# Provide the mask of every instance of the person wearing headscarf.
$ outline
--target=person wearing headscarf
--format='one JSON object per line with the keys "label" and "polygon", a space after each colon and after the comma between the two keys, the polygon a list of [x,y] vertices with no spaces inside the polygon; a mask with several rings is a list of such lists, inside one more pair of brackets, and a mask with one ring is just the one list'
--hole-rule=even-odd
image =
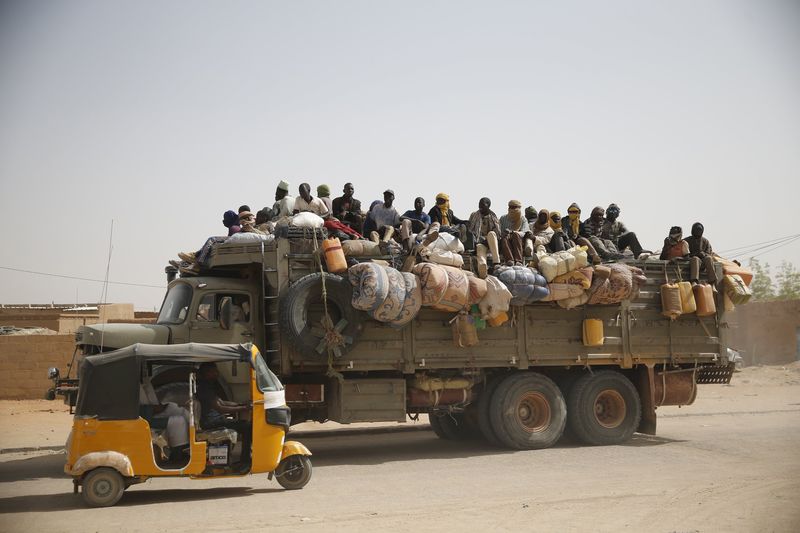
{"label": "person wearing headscarf", "polygon": [[252,212],[248,211],[243,211],[239,213],[239,217],[241,226],[241,233],[254,233],[263,235],[267,234],[256,227],[256,216]]}
{"label": "person wearing headscarf", "polygon": [[601,237],[613,242],[619,252],[622,252],[629,247],[636,259],[644,251],[635,233],[629,230],[618,218],[621,210],[617,204],[613,203],[608,206],[605,212],[605,219],[602,226]]}
{"label": "person wearing headscarf", "polygon": [[661,253],[659,257],[660,260],[667,260],[688,259],[689,253],[689,244],[683,239],[682,228],[678,226],[671,227],[667,238],[665,238]]}
{"label": "person wearing headscarf", "polygon": [[332,200],[330,197],[330,188],[327,184],[322,184],[317,187],[317,197],[325,203],[329,213],[332,213]]}
{"label": "person wearing headscarf", "polygon": [[353,184],[348,182],[343,186],[343,195],[334,199],[333,198],[331,211],[334,216],[342,222],[351,226],[357,232],[362,232],[364,221],[364,215],[361,210],[361,202],[354,198],[354,188]]}
{"label": "person wearing headscarf", "polygon": [[491,251],[493,263],[500,263],[499,244],[499,240],[501,233],[499,219],[495,213],[491,210],[491,200],[487,197],[479,199],[478,210],[472,213],[469,218],[468,229],[472,237],[475,247],[478,265],[478,273],[480,278],[485,278],[488,274],[487,252]]}
{"label": "person wearing headscarf", "polygon": [[501,233],[500,246],[503,257],[507,264],[521,264],[524,260],[523,244],[524,240],[533,237],[528,222],[523,215],[521,202],[517,200],[512,200],[508,202],[508,213],[500,217],[500,225]]}
{"label": "person wearing headscarf", "polygon": [[436,195],[436,204],[430,209],[428,213],[431,219],[431,227],[428,233],[439,231],[459,236],[459,239],[466,245],[468,240],[467,221],[461,219],[455,216],[450,206],[450,197],[445,193],[440,193]]}
{"label": "person wearing headscarf", "polygon": [[550,212],[546,209],[541,209],[537,214],[537,218],[533,225],[532,233],[533,237],[531,250],[526,250],[526,255],[533,255],[534,252],[538,255],[548,253],[546,248],[550,243],[555,232],[550,226]]}
{"label": "person wearing headscarf", "polygon": [[712,247],[708,239],[703,236],[704,230],[703,224],[699,222],[695,222],[692,226],[691,231],[691,235],[685,239],[688,245],[689,250],[690,272],[690,281],[696,284],[699,280],[699,275],[702,265],[706,272],[708,281],[714,285],[717,281],[716,272],[714,267],[713,252]]}
{"label": "person wearing headscarf", "polygon": [[600,257],[604,260],[611,260],[620,259],[624,256],[618,252],[617,248],[611,240],[602,237],[605,218],[605,211],[601,206],[596,206],[592,211],[589,218],[584,221],[582,228],[582,236],[586,238],[592,245]]}
{"label": "person wearing headscarf", "polygon": [[580,220],[581,210],[578,204],[574,202],[567,208],[567,217],[562,220],[562,227],[565,239],[565,247],[571,248],[576,245],[586,247],[588,255],[595,264],[600,263],[602,260],[592,244],[583,234],[585,233],[584,228],[584,223]]}
{"label": "person wearing headscarf", "polygon": [[232,210],[227,210],[223,215],[223,224],[228,230],[228,236],[238,233],[241,229],[239,218],[239,216],[236,212]]}
{"label": "person wearing headscarf", "polygon": [[550,211],[549,226],[553,231],[553,235],[547,248],[547,252],[554,252],[563,251],[567,249],[566,245],[567,241],[563,228],[563,220],[559,211]]}

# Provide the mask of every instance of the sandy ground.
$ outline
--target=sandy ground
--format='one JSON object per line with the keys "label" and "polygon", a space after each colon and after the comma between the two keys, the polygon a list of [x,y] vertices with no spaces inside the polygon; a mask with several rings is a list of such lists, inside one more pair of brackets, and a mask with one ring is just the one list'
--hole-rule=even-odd
{"label": "sandy ground", "polygon": [[[479,442],[450,442],[437,439],[430,431],[387,432],[349,435],[306,424],[303,441],[314,451],[314,478],[301,492],[284,491],[264,475],[209,481],[161,479],[130,488],[115,508],[86,510],[61,471],[64,455],[55,451],[0,454],[0,531],[174,531],[203,530],[372,531],[378,530],[421,531],[463,530],[540,531],[653,531],[676,532],[737,531],[800,531],[800,507],[795,503],[800,486],[800,365],[748,368],[735,376],[731,386],[703,385],[694,406],[659,409],[659,436],[638,436],[622,446],[580,447],[564,443],[547,450],[519,452],[493,449]],[[71,419],[63,406],[52,402],[0,402],[1,450],[63,444]]]}

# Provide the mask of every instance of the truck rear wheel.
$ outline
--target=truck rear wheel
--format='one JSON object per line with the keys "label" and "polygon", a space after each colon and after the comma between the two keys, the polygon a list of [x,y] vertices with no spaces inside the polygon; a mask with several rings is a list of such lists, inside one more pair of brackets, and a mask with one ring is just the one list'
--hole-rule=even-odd
{"label": "truck rear wheel", "polygon": [[603,370],[582,376],[571,388],[568,397],[568,423],[572,434],[583,443],[591,445],[608,445],[619,444],[630,439],[638,426],[641,418],[641,401],[634,385],[625,375],[612,370]]}
{"label": "truck rear wheel", "polygon": [[565,401],[558,386],[546,376],[536,373],[526,372],[507,377],[500,383],[492,396],[490,410],[490,420],[497,438],[506,446],[517,449],[538,449],[550,447],[557,442],[562,435],[566,424],[567,413]]}
{"label": "truck rear wheel", "polygon": [[337,356],[343,355],[349,351],[362,331],[363,313],[351,306],[352,288],[347,280],[339,276],[327,273],[316,273],[305,276],[291,285],[281,302],[280,317],[281,329],[295,349],[304,356],[318,359],[327,357],[327,350],[318,353],[317,349],[326,334],[320,322],[324,315],[322,295],[323,291],[322,282],[324,276],[328,311],[337,332],[342,336],[344,344],[338,347]]}

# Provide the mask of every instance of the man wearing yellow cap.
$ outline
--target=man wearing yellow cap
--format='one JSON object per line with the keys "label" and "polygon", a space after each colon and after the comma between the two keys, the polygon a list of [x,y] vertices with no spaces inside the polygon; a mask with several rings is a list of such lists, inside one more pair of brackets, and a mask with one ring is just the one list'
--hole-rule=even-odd
{"label": "man wearing yellow cap", "polygon": [[467,221],[460,219],[454,215],[450,207],[450,203],[449,196],[443,192],[436,195],[436,205],[432,207],[428,214],[431,219],[431,225],[429,233],[436,231],[457,235],[462,242],[466,244],[467,238]]}

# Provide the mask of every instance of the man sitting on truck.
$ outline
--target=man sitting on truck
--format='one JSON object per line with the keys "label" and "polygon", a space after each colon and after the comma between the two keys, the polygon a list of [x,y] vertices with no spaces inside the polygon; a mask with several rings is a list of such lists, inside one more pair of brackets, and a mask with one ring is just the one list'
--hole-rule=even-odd
{"label": "man sitting on truck", "polygon": [[423,197],[417,197],[414,202],[414,210],[408,210],[400,217],[401,223],[401,231],[400,229],[402,243],[407,251],[412,251],[414,240],[420,241],[427,232],[431,222],[430,216],[424,211],[425,203]]}
{"label": "man sitting on truck", "polygon": [[605,219],[603,223],[601,235],[603,239],[607,239],[613,242],[619,252],[622,252],[629,247],[636,259],[643,251],[635,232],[629,231],[625,225],[617,219],[620,213],[620,209],[614,202],[608,206],[605,212]]}
{"label": "man sitting on truck", "polygon": [[281,180],[276,188],[275,197],[275,202],[272,209],[273,213],[271,217],[275,220],[292,215],[294,208],[295,198],[289,195],[289,184],[285,181]]}
{"label": "man sitting on truck", "polygon": [[[400,216],[393,204],[395,197],[393,190],[388,189],[383,192],[384,199],[383,203],[376,204],[371,209],[370,215],[375,225],[375,231],[383,242],[389,242],[395,231],[401,224]],[[374,240],[374,235],[369,236]]]}
{"label": "man sitting on truck", "polygon": [[521,265],[524,259],[523,254],[523,245],[524,239],[528,239],[532,237],[528,222],[523,215],[521,202],[517,200],[512,200],[508,202],[508,213],[500,218],[500,226],[502,234],[500,242],[503,258],[508,265]]}
{"label": "man sitting on truck", "polygon": [[704,229],[703,223],[695,222],[692,226],[691,231],[691,235],[684,240],[688,243],[689,252],[690,270],[690,281],[698,284],[701,267],[701,263],[706,272],[708,280],[712,285],[717,281],[713,258],[712,249],[709,240],[703,237]]}
{"label": "man sitting on truck", "polygon": [[615,244],[609,239],[603,236],[603,229],[605,221],[605,211],[601,206],[596,206],[591,212],[590,217],[585,220],[581,228],[582,233],[581,236],[586,238],[590,242],[597,253],[603,260],[609,260],[620,259],[624,256],[618,252]]}
{"label": "man sitting on truck", "polygon": [[437,231],[459,236],[460,240],[466,245],[468,244],[467,239],[467,221],[457,218],[450,207],[450,201],[449,196],[445,193],[440,193],[436,195],[436,205],[429,210],[428,214],[431,220],[431,227],[430,232]]}
{"label": "man sitting on truck", "polygon": [[479,278],[483,279],[486,277],[488,268],[487,261],[487,252],[491,252],[494,263],[500,263],[499,250],[499,239],[502,233],[499,220],[496,214],[490,209],[491,205],[491,200],[487,197],[479,199],[478,210],[472,213],[469,218],[468,228],[474,240],[476,254],[478,261]]}
{"label": "man sitting on truck", "polygon": [[293,213],[296,214],[302,212],[311,212],[323,218],[326,218],[331,214],[323,201],[319,198],[313,197],[310,193],[310,185],[307,183],[302,183],[299,187],[299,196],[295,197]]}
{"label": "man sitting on truck", "polygon": [[342,196],[332,200],[332,215],[344,223],[347,224],[357,232],[362,233],[364,217],[361,211],[361,202],[353,197],[354,192],[354,188],[353,184],[348,182],[344,186]]}

